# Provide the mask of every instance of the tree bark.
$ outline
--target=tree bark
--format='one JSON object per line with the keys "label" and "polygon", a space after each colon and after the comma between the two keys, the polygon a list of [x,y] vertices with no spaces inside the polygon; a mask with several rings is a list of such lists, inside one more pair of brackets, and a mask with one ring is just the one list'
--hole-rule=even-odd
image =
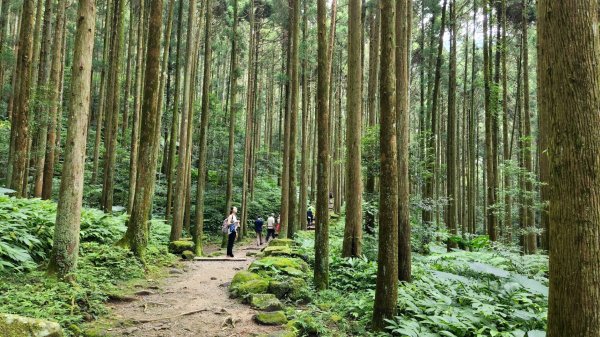
{"label": "tree bark", "polygon": [[361,42],[362,18],[362,0],[350,0],[349,4],[348,65],[347,105],[346,134],[346,186],[345,190],[346,198],[346,217],[342,257],[357,257],[361,255],[362,226],[362,195],[361,150],[362,102],[361,84],[362,78]]}
{"label": "tree bark", "polygon": [[600,300],[600,206],[600,123],[600,73],[597,66],[600,62],[600,37],[598,29],[598,2],[589,0],[550,1],[542,0],[537,3],[538,13],[538,75],[544,89],[540,91],[540,117],[547,121],[550,178],[549,182],[550,198],[549,210],[550,228],[550,284],[548,322],[548,336],[600,336],[600,312],[597,307]]}
{"label": "tree bark", "polygon": [[163,0],[151,0],[149,11],[149,32],[147,42],[147,48],[145,60],[144,90],[142,112],[140,116],[140,124],[145,126],[141,129],[138,161],[137,180],[134,202],[128,228],[123,243],[131,249],[135,256],[144,261],[144,257],[149,235],[149,223],[152,206],[158,162],[158,155],[159,139],[156,135],[161,131],[161,110],[158,105],[160,89],[160,59]]}
{"label": "tree bark", "polygon": [[67,139],[65,147],[65,158],[63,166],[52,252],[48,268],[49,274],[55,274],[60,278],[68,278],[76,268],[77,262],[83,189],[87,126],[90,103],[90,93],[93,49],[94,43],[95,17],[96,8],[94,0],[80,0],[77,15],[77,27],[75,35],[74,52],[71,82],[71,91]]}
{"label": "tree bark", "polygon": [[328,288],[329,282],[329,176],[328,168],[329,156],[329,83],[328,61],[329,55],[327,43],[327,32],[326,15],[327,7],[326,0],[317,0],[317,19],[318,41],[317,61],[318,79],[317,95],[318,127],[317,185],[316,221],[315,240],[315,259],[314,282],[317,290],[323,290]]}
{"label": "tree bark", "polygon": [[[456,89],[457,85],[456,72],[457,63],[456,48],[456,5],[455,0],[451,0],[450,5],[450,20],[449,24],[450,42],[449,76],[448,97],[447,141],[446,142],[446,190],[448,202],[446,218],[446,224],[451,236],[455,237],[458,235],[457,222],[457,190],[456,186],[457,178],[457,139],[456,124],[457,120],[456,113]],[[458,247],[456,243],[451,237],[447,244],[448,251]]]}
{"label": "tree bark", "polygon": [[383,331],[387,325],[385,319],[392,319],[396,312],[398,288],[398,178],[396,132],[396,99],[395,28],[396,10],[395,1],[389,0],[381,0],[379,4],[381,12],[381,50],[380,109],[381,115],[379,136],[380,144],[381,177],[386,177],[386,183],[380,185],[379,239],[377,279],[373,317],[373,331]]}

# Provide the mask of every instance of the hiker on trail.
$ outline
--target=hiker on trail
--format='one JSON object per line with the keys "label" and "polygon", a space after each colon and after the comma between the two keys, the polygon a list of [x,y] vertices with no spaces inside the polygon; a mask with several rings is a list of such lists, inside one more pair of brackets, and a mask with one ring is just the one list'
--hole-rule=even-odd
{"label": "hiker on trail", "polygon": [[232,258],[234,257],[233,252],[233,248],[237,235],[237,231],[239,226],[239,222],[240,222],[237,218],[237,207],[231,207],[230,214],[227,219],[228,229],[228,237],[227,252],[227,256]]}
{"label": "hiker on trail", "polygon": [[263,243],[262,233],[263,229],[264,221],[260,215],[255,221],[255,231],[257,235],[257,246],[261,246]]}
{"label": "hiker on trail", "polygon": [[275,237],[278,237],[281,229],[281,216],[282,215],[278,214],[275,229]]}
{"label": "hiker on trail", "polygon": [[314,216],[311,208],[308,208],[307,213],[307,227],[312,225],[313,220]]}
{"label": "hiker on trail", "polygon": [[275,237],[275,223],[276,221],[273,213],[271,213],[267,220],[267,231],[266,242],[268,243],[270,239],[274,239]]}

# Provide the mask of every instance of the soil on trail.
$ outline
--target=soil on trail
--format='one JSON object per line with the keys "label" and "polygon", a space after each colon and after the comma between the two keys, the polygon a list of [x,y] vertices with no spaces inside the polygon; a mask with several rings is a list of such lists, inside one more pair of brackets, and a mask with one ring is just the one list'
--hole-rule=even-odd
{"label": "soil on trail", "polygon": [[[183,269],[171,268],[169,277],[159,282],[160,286],[142,289],[134,295],[138,300],[128,303],[120,302],[111,305],[113,319],[123,323],[121,327],[115,327],[107,331],[108,336],[136,336],[167,337],[199,336],[214,337],[252,336],[256,334],[274,332],[277,328],[257,325],[252,319],[256,311],[234,299],[229,298],[228,286],[237,271],[246,269],[254,259],[248,256],[246,261],[192,261],[182,262]],[[246,252],[258,250],[255,246],[238,247],[234,252],[237,257],[246,257]]]}

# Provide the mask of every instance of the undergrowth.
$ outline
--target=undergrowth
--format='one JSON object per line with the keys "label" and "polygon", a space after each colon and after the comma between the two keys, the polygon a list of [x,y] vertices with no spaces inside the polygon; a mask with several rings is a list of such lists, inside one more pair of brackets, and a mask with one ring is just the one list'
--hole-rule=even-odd
{"label": "undergrowth", "polygon": [[[343,235],[343,220],[330,226],[330,289],[314,294],[311,304],[294,311],[294,318],[302,336],[336,336],[340,334],[351,336],[399,336],[422,337],[446,336],[469,337],[489,336],[518,337],[543,337],[547,322],[548,270],[547,257],[540,255],[522,256],[508,247],[483,245],[476,251],[457,250],[449,253],[439,244],[431,243],[428,256],[413,252],[412,282],[399,284],[397,316],[388,322],[388,328],[384,333],[376,334],[369,331],[375,294],[377,266],[377,236],[364,236],[363,257],[351,259],[340,258]],[[309,261],[314,261],[314,232],[299,232],[296,238],[305,254],[309,255]],[[481,241],[486,241],[480,238],[472,238]]]}
{"label": "undergrowth", "polygon": [[120,294],[124,284],[131,280],[142,279],[149,273],[156,273],[164,266],[171,265],[174,261],[175,257],[167,252],[166,244],[170,227],[162,221],[152,221],[150,241],[147,253],[147,269],[127,250],[113,245],[117,240],[121,238],[125,230],[126,215],[109,215],[97,210],[85,209],[82,214],[80,251],[75,283],[64,283],[46,275],[45,266],[52,244],[56,207],[55,203],[33,199],[19,199],[0,197],[0,283],[0,312],[56,321],[64,327],[69,335],[76,334],[79,330],[78,326],[87,321],[91,321],[106,313],[105,303],[111,295]]}

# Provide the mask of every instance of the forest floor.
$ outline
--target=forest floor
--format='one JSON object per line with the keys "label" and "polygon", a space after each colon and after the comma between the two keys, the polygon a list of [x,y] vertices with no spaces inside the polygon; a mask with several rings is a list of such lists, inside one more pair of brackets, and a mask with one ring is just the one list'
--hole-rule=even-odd
{"label": "forest floor", "polygon": [[[110,305],[113,327],[105,329],[104,334],[108,336],[131,336],[172,337],[195,336],[218,337],[253,336],[257,334],[273,332],[276,328],[257,325],[252,319],[256,311],[234,299],[229,298],[228,286],[236,272],[247,269],[254,259],[245,256],[247,252],[258,250],[255,243],[234,248],[235,257],[245,257],[246,261],[185,261],[177,268],[170,268],[168,278],[161,280],[150,280],[146,287],[139,288],[134,296],[137,300],[130,302],[117,302]],[[205,248],[206,255],[218,250],[217,245]]]}

